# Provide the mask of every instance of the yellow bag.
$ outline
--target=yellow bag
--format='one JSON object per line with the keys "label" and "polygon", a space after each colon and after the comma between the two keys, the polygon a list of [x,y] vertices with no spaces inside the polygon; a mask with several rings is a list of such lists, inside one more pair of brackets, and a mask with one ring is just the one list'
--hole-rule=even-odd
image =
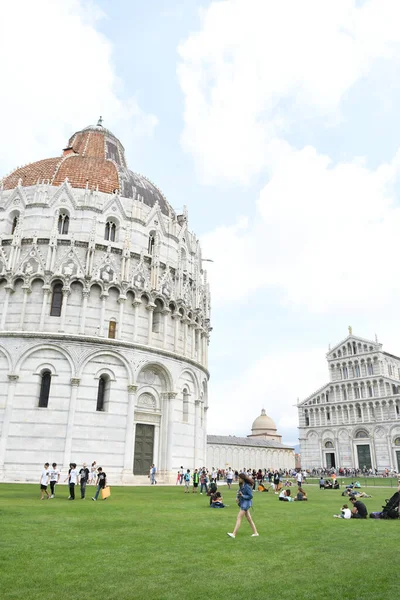
{"label": "yellow bag", "polygon": [[110,493],[110,488],[111,487],[107,486],[103,488],[102,488],[101,492],[102,498],[103,500],[109,497],[111,492]]}

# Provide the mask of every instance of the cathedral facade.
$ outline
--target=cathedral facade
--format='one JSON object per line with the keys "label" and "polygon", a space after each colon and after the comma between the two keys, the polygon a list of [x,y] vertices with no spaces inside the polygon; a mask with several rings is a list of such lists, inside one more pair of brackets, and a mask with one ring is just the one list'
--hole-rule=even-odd
{"label": "cathedral facade", "polygon": [[387,468],[400,472],[400,358],[383,350],[381,343],[355,336],[349,327],[349,336],[328,352],[327,357],[330,381],[298,404],[301,457],[301,464],[303,468],[323,467],[366,468],[381,471]]}
{"label": "cathedral facade", "polygon": [[158,188],[146,178],[128,170],[122,143],[99,122],[73,134],[60,157],[46,159],[21,167],[0,181],[0,480],[36,480],[38,469],[45,461],[56,462],[65,474],[70,462],[97,461],[115,483],[139,481],[155,462],[160,480],[169,481],[181,464],[205,464],[208,397],[208,349],[210,330],[210,296],[198,239],[189,229],[186,209],[177,215]]}

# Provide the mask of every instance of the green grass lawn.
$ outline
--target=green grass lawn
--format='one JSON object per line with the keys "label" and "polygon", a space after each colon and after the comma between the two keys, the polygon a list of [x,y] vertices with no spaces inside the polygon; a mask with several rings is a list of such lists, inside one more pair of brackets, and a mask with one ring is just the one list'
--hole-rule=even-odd
{"label": "green grass lawn", "polygon": [[[224,491],[224,500],[230,507],[223,509],[209,509],[207,496],[184,494],[182,487],[114,487],[110,499],[95,503],[90,500],[93,488],[88,488],[88,499],[67,502],[67,486],[59,486],[55,500],[39,501],[39,486],[0,484],[0,594],[1,600],[105,599],[109,600],[154,599],[269,599],[313,599],[391,600],[398,595],[398,545],[400,537],[400,521],[358,520],[346,521],[332,518],[344,501],[340,491],[319,490],[317,486],[308,485],[309,503],[282,503],[271,493],[255,493],[253,517],[261,536],[252,539],[249,525],[245,520],[235,540],[225,535],[233,529],[238,509],[234,501],[236,490]],[[372,498],[364,501],[370,511],[379,510],[383,501],[395,491],[375,488]]]}

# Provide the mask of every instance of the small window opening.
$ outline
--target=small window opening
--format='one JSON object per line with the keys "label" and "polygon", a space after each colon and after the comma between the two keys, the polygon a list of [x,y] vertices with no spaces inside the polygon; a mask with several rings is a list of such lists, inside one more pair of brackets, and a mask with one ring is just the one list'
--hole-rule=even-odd
{"label": "small window opening", "polygon": [[62,235],[68,234],[69,226],[69,217],[66,213],[62,213],[59,215],[58,224],[58,230],[59,234],[64,234]]}
{"label": "small window opening", "polygon": [[39,400],[39,407],[48,408],[49,397],[51,382],[51,372],[47,370],[41,374],[41,380]]}
{"label": "small window opening", "polygon": [[16,215],[13,219],[12,223],[11,232],[12,236],[14,234],[18,224],[19,217],[17,216]]}
{"label": "small window opening", "polygon": [[116,225],[115,223],[111,221],[107,221],[105,228],[105,240],[110,241],[115,241],[116,239]]}
{"label": "small window opening", "polygon": [[108,334],[108,338],[113,339],[117,338],[116,337],[116,321],[114,320],[110,320],[109,323]]}
{"label": "small window opening", "polygon": [[108,392],[109,392],[109,380],[106,375],[102,375],[99,379],[98,388],[97,400],[96,411],[105,411]]}
{"label": "small window opening", "polygon": [[53,288],[52,298],[51,301],[51,305],[50,316],[54,316],[58,317],[61,316],[62,305],[63,299],[63,294],[62,289],[63,287],[61,283],[56,283]]}

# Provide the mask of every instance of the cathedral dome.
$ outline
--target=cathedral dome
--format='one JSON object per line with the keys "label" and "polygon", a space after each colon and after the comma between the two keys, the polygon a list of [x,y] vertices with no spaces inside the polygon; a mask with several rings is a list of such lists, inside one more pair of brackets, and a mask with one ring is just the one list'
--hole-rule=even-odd
{"label": "cathedral dome", "polygon": [[261,435],[277,431],[277,427],[272,418],[267,415],[265,409],[262,408],[261,415],[256,418],[253,423],[252,428],[252,435]]}
{"label": "cathedral dome", "polygon": [[96,125],[91,125],[73,134],[63,152],[62,156],[46,159],[31,163],[17,169],[3,179],[2,183],[5,190],[12,189],[19,185],[27,187],[43,182],[59,187],[67,179],[73,188],[92,188],[105,193],[113,193],[117,192],[123,197],[137,199],[151,208],[157,201],[163,214],[169,215],[175,214],[161,191],[146,178],[129,170],[126,163],[124,148],[121,143],[109,130],[102,126],[101,117]]}

